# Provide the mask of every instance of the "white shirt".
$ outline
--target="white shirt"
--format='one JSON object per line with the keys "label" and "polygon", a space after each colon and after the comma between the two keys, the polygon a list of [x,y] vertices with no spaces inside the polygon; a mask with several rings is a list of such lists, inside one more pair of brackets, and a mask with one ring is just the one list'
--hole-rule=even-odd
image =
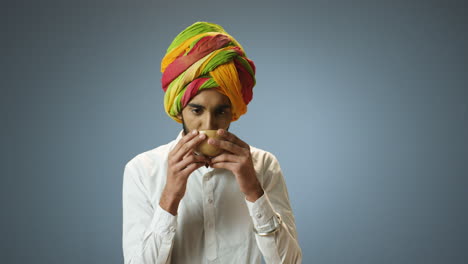
{"label": "white shirt", "polygon": [[[159,202],[166,180],[168,154],[182,137],[181,132],[177,139],[167,144],[140,154],[135,157],[126,164],[123,182],[123,251],[125,264],[175,263],[180,264],[215,263],[226,264],[260,263],[262,255],[267,263],[302,263],[302,254],[298,243],[295,223],[284,179],[279,164],[273,155],[265,151],[251,147],[251,152],[255,170],[265,194],[253,203],[246,200],[240,189],[233,173],[227,170],[202,167],[195,171],[189,176],[185,195],[178,208],[178,214],[174,216],[161,208]],[[274,234],[267,236],[257,235],[254,231],[254,226],[258,232],[265,232],[279,228]],[[276,213],[280,215],[283,222],[280,227]]]}

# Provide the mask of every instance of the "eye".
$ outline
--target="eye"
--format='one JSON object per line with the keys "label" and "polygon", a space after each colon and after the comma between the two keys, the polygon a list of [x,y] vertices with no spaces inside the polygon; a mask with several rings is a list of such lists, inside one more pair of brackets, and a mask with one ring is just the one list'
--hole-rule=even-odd
{"label": "eye", "polygon": [[191,111],[193,114],[198,115],[202,113],[202,109],[198,108],[192,108]]}
{"label": "eye", "polygon": [[225,116],[229,115],[230,111],[230,109],[228,108],[222,108],[224,109],[220,109],[216,111],[216,114],[219,116]]}

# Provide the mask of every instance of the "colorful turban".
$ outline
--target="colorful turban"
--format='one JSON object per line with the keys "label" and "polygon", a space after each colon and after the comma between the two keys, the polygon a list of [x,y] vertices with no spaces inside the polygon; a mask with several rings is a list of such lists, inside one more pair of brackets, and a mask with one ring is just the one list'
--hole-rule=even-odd
{"label": "colorful turban", "polygon": [[165,93],[164,106],[168,115],[178,122],[182,122],[177,116],[188,103],[200,90],[212,88],[227,96],[230,100],[232,109],[232,122],[247,112],[247,105],[251,100],[253,94],[252,90],[255,84],[255,64],[247,58],[241,45],[220,26],[215,24],[204,22],[196,22],[178,34],[167,50],[166,54],[161,63],[162,81],[162,87]]}

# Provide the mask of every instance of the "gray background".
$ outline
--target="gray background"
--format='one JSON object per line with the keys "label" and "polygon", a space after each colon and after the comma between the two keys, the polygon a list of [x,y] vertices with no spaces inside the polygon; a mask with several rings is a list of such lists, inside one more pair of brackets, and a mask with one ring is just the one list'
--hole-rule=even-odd
{"label": "gray background", "polygon": [[258,67],[257,84],[248,113],[232,125],[232,131],[250,144],[273,152],[279,159],[287,181],[305,263],[466,263],[468,258],[467,205],[468,149],[467,4],[461,1],[267,1],[228,1],[12,1],[2,6],[2,103],[2,155],[1,214],[1,263],[122,263],[121,242],[121,194],[123,169],[126,162],[136,155],[174,139],[181,128],[163,112],[163,93],[160,87],[160,62],[168,46],[177,33],[195,21],[202,20],[218,23],[239,40]]}

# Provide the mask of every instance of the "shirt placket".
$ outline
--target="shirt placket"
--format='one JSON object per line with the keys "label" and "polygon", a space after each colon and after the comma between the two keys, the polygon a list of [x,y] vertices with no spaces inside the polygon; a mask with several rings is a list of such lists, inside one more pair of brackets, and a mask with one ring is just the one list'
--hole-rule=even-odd
{"label": "shirt placket", "polygon": [[215,215],[214,198],[213,191],[214,189],[212,177],[212,172],[209,172],[204,175],[203,180],[203,193],[204,199],[203,203],[204,221],[204,225],[206,250],[206,254],[207,258],[210,262],[213,261],[217,258],[217,244],[215,232]]}

